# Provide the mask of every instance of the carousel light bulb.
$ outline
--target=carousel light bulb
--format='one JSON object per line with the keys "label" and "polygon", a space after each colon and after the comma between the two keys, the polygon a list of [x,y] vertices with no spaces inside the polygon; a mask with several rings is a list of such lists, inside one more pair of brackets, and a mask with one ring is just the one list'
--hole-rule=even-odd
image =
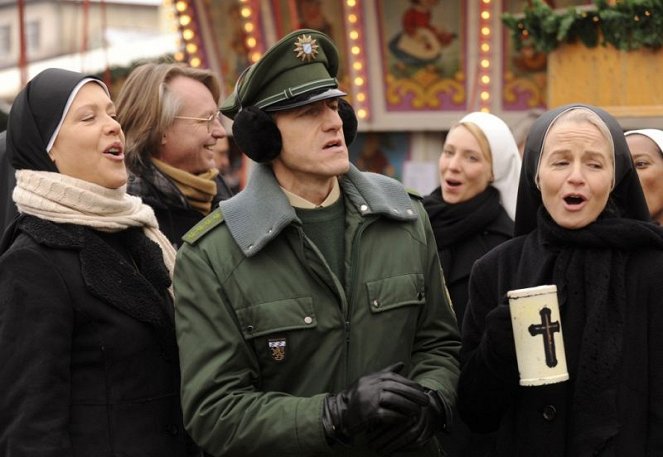
{"label": "carousel light bulb", "polygon": [[250,37],[246,39],[246,43],[249,48],[253,48],[257,45],[257,41],[255,37]]}
{"label": "carousel light bulb", "polygon": [[194,43],[189,43],[186,45],[186,49],[189,54],[193,54],[197,52],[198,50],[198,46]]}
{"label": "carousel light bulb", "polygon": [[357,22],[358,19],[356,15],[354,14],[350,14],[348,17],[348,21],[353,24]]}
{"label": "carousel light bulb", "polygon": [[481,44],[481,51],[485,53],[486,53],[490,51],[490,44],[488,43],[485,43]]}
{"label": "carousel light bulb", "polygon": [[179,21],[182,26],[186,26],[190,24],[191,22],[191,17],[187,15],[182,15],[181,17],[180,15]]}
{"label": "carousel light bulb", "polygon": [[354,80],[354,84],[357,86],[361,86],[365,83],[364,82],[363,78],[360,77],[356,77]]}
{"label": "carousel light bulb", "polygon": [[356,46],[353,46],[351,49],[351,53],[354,55],[359,55],[361,51],[360,47]]}
{"label": "carousel light bulb", "polygon": [[190,61],[190,65],[195,68],[199,67],[201,64],[201,59],[197,57],[193,57]]}
{"label": "carousel light bulb", "polygon": [[191,29],[184,29],[182,33],[183,38],[187,41],[189,41],[193,38],[195,34],[194,33]]}
{"label": "carousel light bulb", "polygon": [[357,114],[358,118],[363,119],[367,117],[367,110],[362,108],[357,111]]}
{"label": "carousel light bulb", "polygon": [[490,96],[489,92],[485,91],[482,91],[480,95],[480,96],[483,101],[487,101],[490,97]]}
{"label": "carousel light bulb", "polygon": [[487,59],[482,59],[480,63],[481,67],[486,69],[490,67],[490,61]]}
{"label": "carousel light bulb", "polygon": [[356,5],[356,0],[347,0],[347,5],[350,7],[355,7]]}
{"label": "carousel light bulb", "polygon": [[360,92],[356,94],[357,101],[362,102],[366,100],[366,96],[365,93],[361,92]]}
{"label": "carousel light bulb", "polygon": [[254,24],[253,23],[247,22],[244,26],[244,30],[248,33],[249,33],[253,32],[254,28]]}
{"label": "carousel light bulb", "polygon": [[486,85],[490,83],[490,76],[486,75],[483,75],[481,78],[481,82]]}
{"label": "carousel light bulb", "polygon": [[490,18],[490,12],[488,11],[483,11],[481,14],[481,18],[485,20],[491,19]]}
{"label": "carousel light bulb", "polygon": [[241,16],[244,18],[249,18],[251,15],[251,9],[247,7],[241,9]]}
{"label": "carousel light bulb", "polygon": [[178,1],[175,5],[176,10],[179,12],[185,12],[188,7],[188,6],[187,2],[183,1]]}
{"label": "carousel light bulb", "polygon": [[353,68],[357,71],[358,71],[362,70],[363,66],[364,65],[360,62],[354,62],[353,64]]}
{"label": "carousel light bulb", "polygon": [[352,30],[349,35],[352,40],[357,40],[359,37],[359,32],[355,30]]}

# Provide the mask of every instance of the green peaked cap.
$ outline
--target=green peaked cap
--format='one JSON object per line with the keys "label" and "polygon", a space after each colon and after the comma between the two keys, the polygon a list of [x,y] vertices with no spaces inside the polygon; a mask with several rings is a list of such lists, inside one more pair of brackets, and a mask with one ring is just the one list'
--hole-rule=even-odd
{"label": "green peaked cap", "polygon": [[347,95],[338,89],[337,73],[339,61],[337,49],[329,37],[321,32],[310,29],[300,29],[292,32],[277,42],[263,55],[259,61],[249,67],[240,75],[233,91],[229,97],[225,99],[220,108],[223,114],[233,119],[242,108],[252,106],[268,111],[289,109],[323,99]]}

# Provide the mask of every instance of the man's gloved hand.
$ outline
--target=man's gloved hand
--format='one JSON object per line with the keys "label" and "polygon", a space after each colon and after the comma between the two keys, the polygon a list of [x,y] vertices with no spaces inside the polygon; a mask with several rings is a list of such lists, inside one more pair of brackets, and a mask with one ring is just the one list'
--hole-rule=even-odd
{"label": "man's gloved hand", "polygon": [[518,371],[510,310],[509,305],[504,303],[497,306],[486,314],[485,323],[484,334],[478,348],[490,369],[502,380],[509,383],[517,382],[518,378]]}
{"label": "man's gloved hand", "polygon": [[378,372],[364,376],[343,391],[326,396],[323,406],[322,422],[327,438],[330,443],[350,444],[355,435],[366,430],[368,426],[377,427],[406,422],[421,415],[421,408],[429,404],[429,399],[420,385],[398,374],[405,364],[399,362]]}
{"label": "man's gloved hand", "polygon": [[426,445],[436,432],[441,431],[446,426],[446,411],[443,400],[435,390],[425,389],[428,400],[428,404],[421,409],[421,414],[417,417],[411,418],[407,422],[395,424],[390,426],[377,428],[369,432],[368,444],[370,448],[383,455],[390,455],[399,451],[419,449]]}

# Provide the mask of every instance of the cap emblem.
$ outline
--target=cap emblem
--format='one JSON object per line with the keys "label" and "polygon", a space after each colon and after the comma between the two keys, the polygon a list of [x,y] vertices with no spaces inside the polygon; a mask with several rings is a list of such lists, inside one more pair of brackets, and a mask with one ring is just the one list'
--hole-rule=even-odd
{"label": "cap emblem", "polygon": [[304,62],[309,62],[317,57],[319,47],[317,43],[317,40],[312,38],[311,35],[307,35],[303,34],[297,38],[294,51],[298,59]]}

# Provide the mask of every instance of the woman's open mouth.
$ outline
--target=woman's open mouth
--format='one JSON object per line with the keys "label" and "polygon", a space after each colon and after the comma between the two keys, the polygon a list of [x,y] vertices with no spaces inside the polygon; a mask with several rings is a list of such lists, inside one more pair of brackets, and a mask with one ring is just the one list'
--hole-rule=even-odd
{"label": "woman's open mouth", "polygon": [[566,208],[572,210],[578,210],[582,208],[587,200],[586,196],[579,194],[569,194],[563,197]]}

